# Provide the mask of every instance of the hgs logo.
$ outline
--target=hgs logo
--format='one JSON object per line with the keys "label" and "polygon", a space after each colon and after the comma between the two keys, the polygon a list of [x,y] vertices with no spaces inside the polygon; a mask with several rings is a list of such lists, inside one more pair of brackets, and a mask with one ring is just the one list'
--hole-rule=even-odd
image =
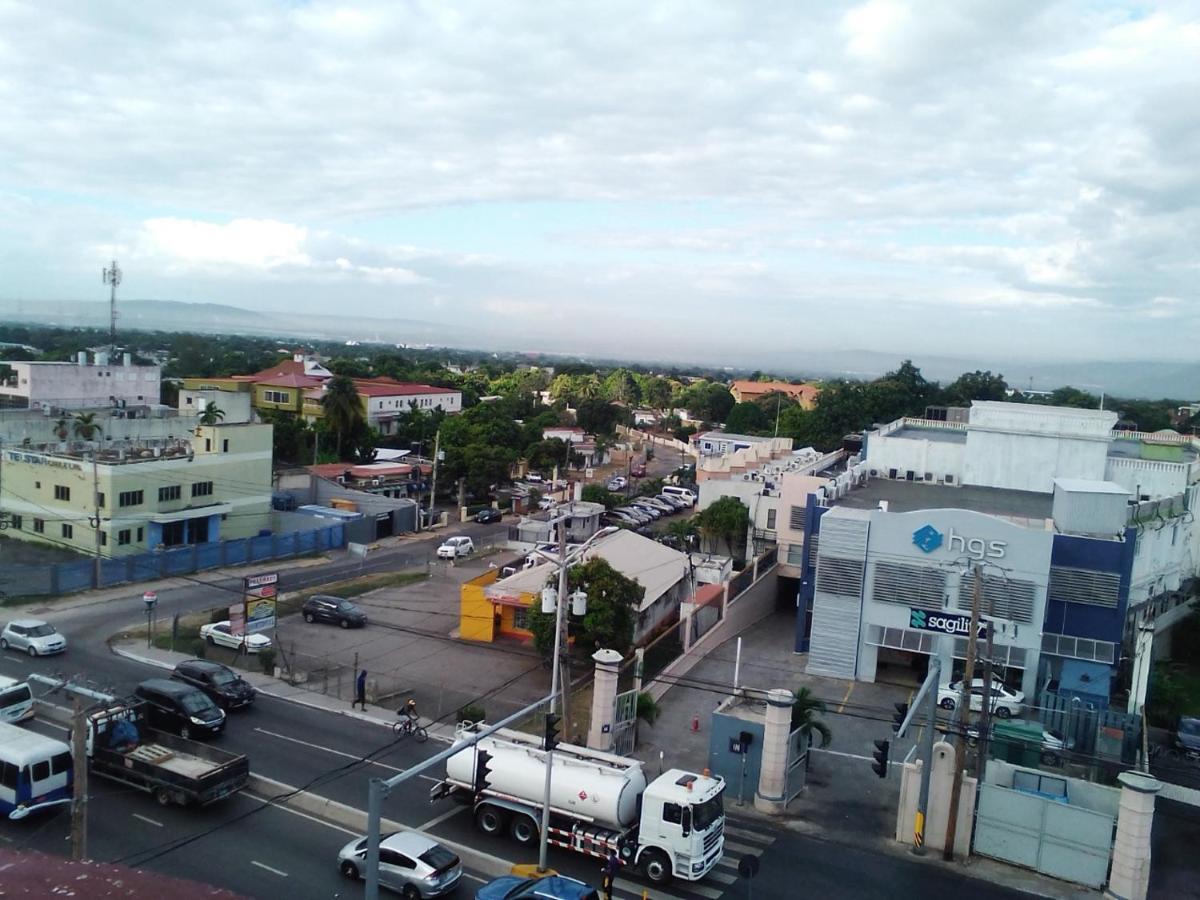
{"label": "hgs logo", "polygon": [[950,528],[944,535],[931,525],[926,524],[912,534],[913,543],[925,553],[932,553],[944,546],[949,552],[966,555],[981,561],[988,558],[999,559],[1006,555],[1007,542],[995,540],[990,541],[980,538],[967,538],[957,534]]}

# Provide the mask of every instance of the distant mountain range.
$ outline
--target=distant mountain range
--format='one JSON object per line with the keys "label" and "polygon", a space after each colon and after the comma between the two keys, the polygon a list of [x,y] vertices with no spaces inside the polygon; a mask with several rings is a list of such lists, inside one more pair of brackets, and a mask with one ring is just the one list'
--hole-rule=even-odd
{"label": "distant mountain range", "polygon": [[[739,352],[732,348],[721,354],[696,353],[690,364],[701,365],[701,357],[709,357],[705,367],[711,367],[719,355],[729,371],[749,372],[757,369],[791,377],[872,379],[896,368],[904,358],[911,358],[928,379],[948,383],[966,371],[985,370],[1003,374],[1010,386],[1022,389],[1050,390],[1068,385],[1093,393],[1133,398],[1200,400],[1200,362],[1150,360],[1053,362],[987,357],[976,358],[854,349]],[[352,340],[450,347],[488,351],[523,350],[550,360],[557,355],[552,349],[523,346],[519,335],[484,333],[462,323],[447,324],[414,319],[310,314],[263,313],[229,305],[158,300],[121,300],[119,327],[150,331],[181,331],[305,338],[338,342]],[[0,319],[64,327],[108,327],[107,303],[72,301],[39,301],[35,303],[0,303]],[[687,346],[680,344],[664,362],[686,365]],[[592,359],[605,359],[615,355],[608,348],[597,347]],[[651,365],[660,360],[625,359]]]}

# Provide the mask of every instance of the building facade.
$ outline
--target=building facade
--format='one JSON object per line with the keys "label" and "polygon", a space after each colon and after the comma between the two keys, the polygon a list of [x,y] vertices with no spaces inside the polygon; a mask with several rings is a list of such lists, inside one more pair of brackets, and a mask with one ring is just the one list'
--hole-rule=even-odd
{"label": "building facade", "polygon": [[107,354],[97,353],[88,364],[86,351],[81,351],[76,362],[41,362],[11,361],[0,363],[9,367],[13,373],[0,383],[0,396],[7,404],[37,409],[48,408],[89,409],[111,407],[156,405],[160,403],[161,387],[161,368],[156,365],[133,365],[130,354],[124,354],[121,363],[110,362]]}

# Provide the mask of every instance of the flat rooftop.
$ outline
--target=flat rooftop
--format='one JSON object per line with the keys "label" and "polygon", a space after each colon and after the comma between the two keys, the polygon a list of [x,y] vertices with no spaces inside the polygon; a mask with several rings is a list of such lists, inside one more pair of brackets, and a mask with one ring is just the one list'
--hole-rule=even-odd
{"label": "flat rooftop", "polygon": [[1053,495],[1048,494],[972,486],[956,486],[871,478],[864,486],[851,491],[834,505],[858,509],[876,509],[881,500],[888,501],[890,512],[904,512],[940,508],[963,509],[994,515],[1035,519],[1052,517]]}
{"label": "flat rooftop", "polygon": [[1109,444],[1108,456],[1116,458],[1141,459],[1163,462],[1190,463],[1197,460],[1200,456],[1192,445],[1184,443],[1163,443],[1133,439],[1115,439]]}
{"label": "flat rooftop", "polygon": [[935,426],[929,427],[922,427],[904,426],[885,436],[889,438],[901,438],[939,442],[965,444],[967,439],[967,431],[963,429],[939,428]]}

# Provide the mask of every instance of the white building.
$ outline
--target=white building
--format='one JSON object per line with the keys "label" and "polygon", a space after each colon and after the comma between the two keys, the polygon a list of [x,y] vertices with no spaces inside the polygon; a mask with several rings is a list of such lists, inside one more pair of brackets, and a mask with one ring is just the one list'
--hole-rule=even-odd
{"label": "white building", "polygon": [[157,365],[141,366],[132,364],[130,353],[125,353],[120,364],[110,364],[106,353],[96,353],[92,364],[87,363],[87,353],[81,350],[75,362],[45,362],[11,361],[3,363],[11,368],[13,375],[0,383],[0,398],[7,397],[34,409],[53,407],[73,409],[155,405],[160,404],[161,370]]}

